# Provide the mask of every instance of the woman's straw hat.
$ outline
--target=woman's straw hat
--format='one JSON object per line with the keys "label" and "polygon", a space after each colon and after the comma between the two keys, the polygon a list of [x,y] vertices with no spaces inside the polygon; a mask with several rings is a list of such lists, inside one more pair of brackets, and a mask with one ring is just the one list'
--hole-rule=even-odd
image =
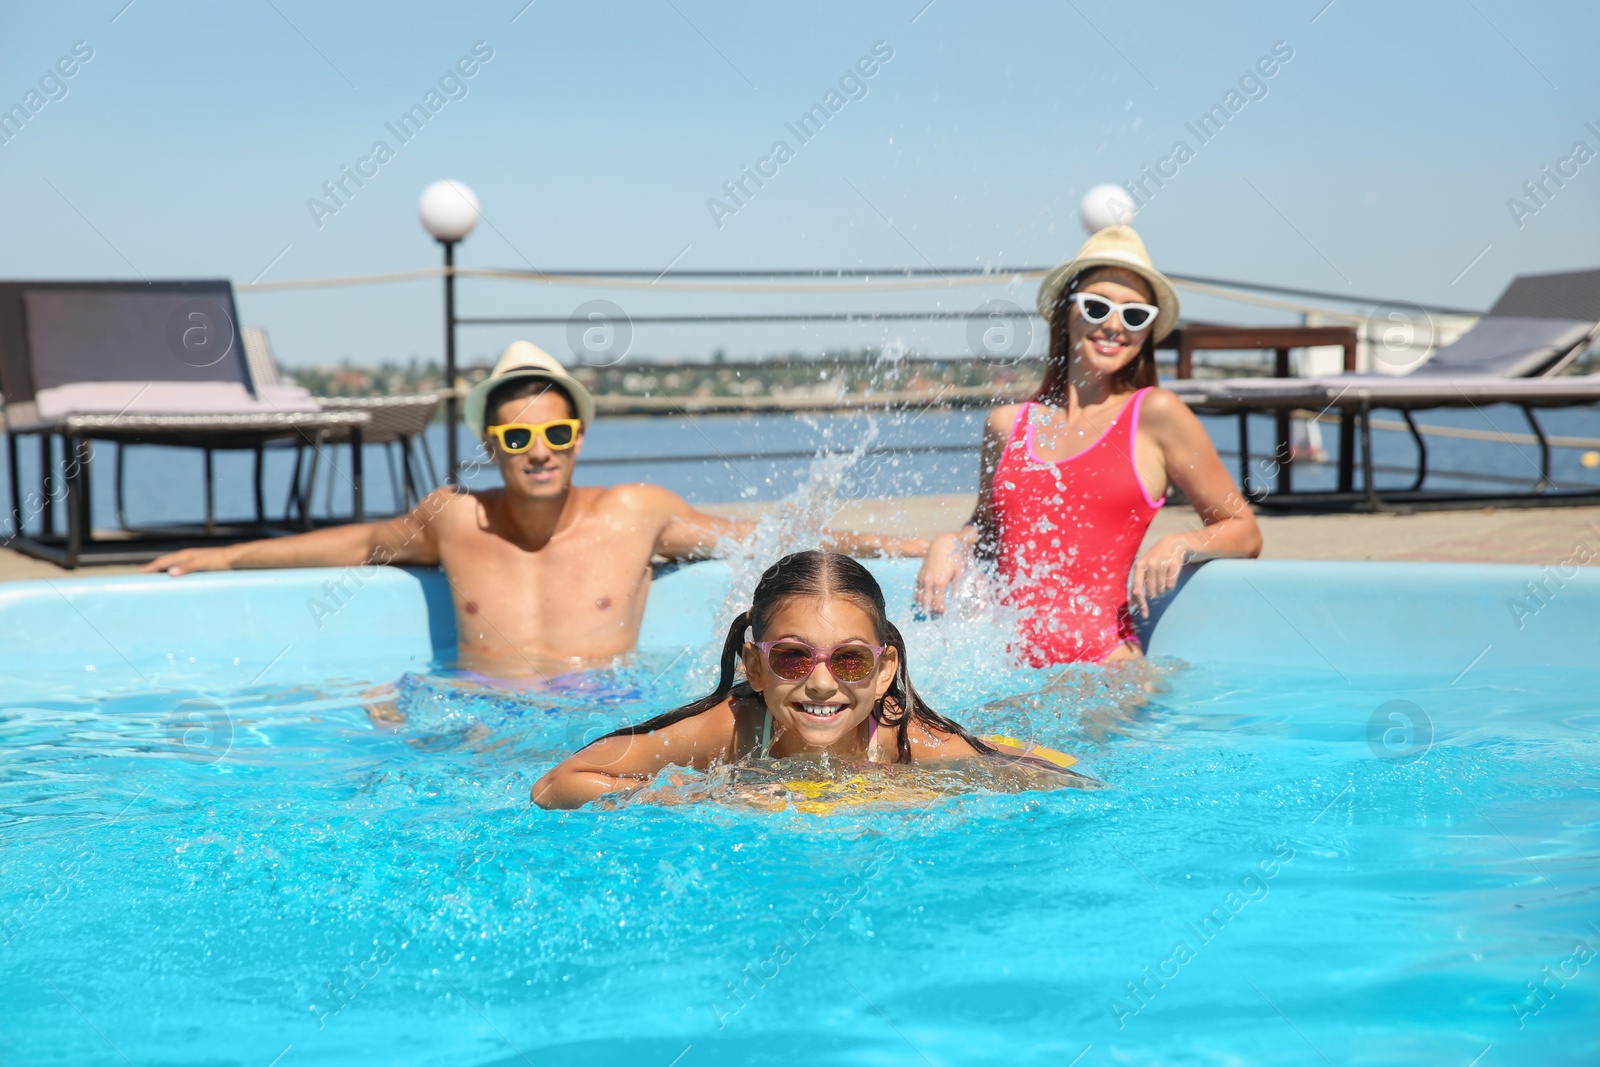
{"label": "woman's straw hat", "polygon": [[1094,267],[1116,267],[1134,272],[1146,280],[1152,288],[1159,312],[1153,325],[1153,339],[1159,342],[1175,327],[1179,316],[1179,299],[1168,279],[1155,269],[1142,241],[1136,231],[1125,225],[1114,225],[1098,231],[1088,239],[1073,259],[1052,269],[1041,282],[1038,298],[1039,313],[1049,322],[1063,292],[1076,276]]}
{"label": "woman's straw hat", "polygon": [[490,393],[499,385],[521,379],[535,379],[554,383],[567,392],[576,408],[576,416],[586,429],[593,421],[595,414],[594,402],[587,388],[567,371],[559,361],[530,342],[519,340],[508,346],[488,378],[474,386],[466,397],[463,414],[466,425],[479,437],[483,437],[486,431],[486,405]]}

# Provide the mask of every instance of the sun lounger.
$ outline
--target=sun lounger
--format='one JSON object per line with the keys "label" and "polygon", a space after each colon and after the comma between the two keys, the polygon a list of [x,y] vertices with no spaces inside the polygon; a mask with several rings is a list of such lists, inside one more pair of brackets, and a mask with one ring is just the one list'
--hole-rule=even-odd
{"label": "sun lounger", "polygon": [[[1376,510],[1396,501],[1411,503],[1459,503],[1477,499],[1461,494],[1424,494],[1421,487],[1427,475],[1427,446],[1411,415],[1416,410],[1509,404],[1521,409],[1541,449],[1540,477],[1528,495],[1484,497],[1483,502],[1524,503],[1572,503],[1596,499],[1596,493],[1551,493],[1551,454],[1548,439],[1534,412],[1538,409],[1600,404],[1600,376],[1558,376],[1600,336],[1600,270],[1517,277],[1495,304],[1466,334],[1440,349],[1425,363],[1407,375],[1353,374],[1313,378],[1240,378],[1173,383],[1190,406],[1204,413],[1240,416],[1242,489],[1260,499],[1249,479],[1248,417],[1251,413],[1336,410],[1356,415],[1364,483],[1359,503]],[[1375,407],[1397,410],[1409,428],[1419,454],[1416,476],[1409,490],[1379,494],[1372,480],[1370,413]],[[1330,504],[1329,494],[1291,494],[1313,504]],[[1354,487],[1341,483],[1340,492],[1348,495]]]}
{"label": "sun lounger", "polygon": [[[1552,455],[1549,442],[1535,410],[1600,404],[1600,375],[1529,379],[1457,378],[1438,376],[1422,380],[1412,377],[1350,376],[1313,379],[1241,379],[1186,383],[1180,394],[1192,408],[1207,414],[1232,414],[1241,417],[1241,489],[1259,497],[1249,478],[1248,415],[1272,412],[1307,411],[1321,414],[1333,411],[1354,414],[1363,481],[1362,503],[1378,511],[1395,502],[1429,503],[1419,495],[1428,471],[1427,445],[1411,414],[1415,410],[1441,408],[1476,408],[1506,403],[1521,409],[1540,448],[1540,477],[1531,490],[1545,502],[1575,503],[1600,498],[1600,494],[1546,494],[1551,486]],[[1407,425],[1418,451],[1417,471],[1411,487],[1398,493],[1379,493],[1374,485],[1370,414],[1376,407],[1396,410]],[[1467,502],[1460,494],[1437,497],[1436,503]],[[1495,497],[1508,503],[1542,502],[1537,499]],[[1296,493],[1308,503],[1335,503]]]}
{"label": "sun lounger", "polygon": [[[361,411],[326,411],[301,387],[253,382],[240,338],[231,286],[227,281],[169,282],[0,282],[0,386],[5,396],[14,548],[71,567],[84,558],[104,562],[136,562],[180,543],[196,543],[212,536],[236,539],[276,528],[267,522],[261,484],[262,451],[269,442],[284,440],[320,445],[336,433],[358,441],[371,416]],[[206,517],[203,527],[127,530],[121,490],[122,454],[128,444],[160,444],[204,449]],[[243,449],[255,452],[255,523],[223,529],[214,518],[212,457],[216,449]],[[117,516],[125,531],[97,541],[90,526],[90,441],[118,444]],[[25,498],[19,477],[17,443],[24,434],[38,437],[41,447],[40,491]],[[53,512],[54,496],[65,491],[66,534],[57,535]],[[356,512],[362,511],[358,447],[352,470]],[[302,525],[309,525],[309,502],[302,500]],[[36,515],[40,529],[31,534],[27,526]],[[53,440],[63,442],[58,463]]]}

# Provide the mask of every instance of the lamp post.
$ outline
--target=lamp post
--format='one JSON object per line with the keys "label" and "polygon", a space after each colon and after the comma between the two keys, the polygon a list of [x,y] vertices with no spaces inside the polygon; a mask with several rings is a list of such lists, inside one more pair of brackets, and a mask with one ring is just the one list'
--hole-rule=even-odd
{"label": "lamp post", "polygon": [[457,429],[459,416],[459,400],[456,394],[455,327],[453,256],[454,246],[472,231],[480,215],[479,201],[474,192],[463,183],[451,178],[431,183],[423,192],[418,203],[418,214],[423,227],[443,246],[444,266],[444,316],[445,346],[444,377],[446,382],[445,411],[447,480],[449,484],[456,484],[458,467]]}

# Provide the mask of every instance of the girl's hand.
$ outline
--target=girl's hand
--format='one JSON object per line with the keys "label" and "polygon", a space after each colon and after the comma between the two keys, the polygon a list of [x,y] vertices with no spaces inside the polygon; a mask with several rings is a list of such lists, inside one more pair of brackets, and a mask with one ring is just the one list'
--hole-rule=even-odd
{"label": "girl's hand", "polygon": [[966,569],[968,554],[966,545],[954,534],[946,533],[935,538],[929,546],[916,579],[914,597],[916,605],[931,616],[944,614],[947,591]]}
{"label": "girl's hand", "polygon": [[1130,575],[1130,596],[1143,618],[1149,618],[1149,602],[1175,589],[1182,566],[1193,556],[1192,548],[1178,535],[1168,535],[1159,539],[1147,554],[1137,561]]}
{"label": "girl's hand", "polygon": [[640,782],[631,788],[610,794],[595,806],[615,810],[628,805],[643,803],[664,806],[674,806],[695,803],[710,799],[705,777],[678,768],[659,773],[651,782]]}

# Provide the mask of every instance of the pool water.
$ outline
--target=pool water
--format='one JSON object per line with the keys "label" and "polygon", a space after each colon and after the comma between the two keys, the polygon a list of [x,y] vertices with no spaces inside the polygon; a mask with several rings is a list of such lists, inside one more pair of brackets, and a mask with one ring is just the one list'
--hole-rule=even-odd
{"label": "pool water", "polygon": [[[1600,1061],[1600,743],[1600,669],[1593,663],[1533,672],[1482,665],[1460,677],[1158,662],[1133,671],[1035,672],[936,651],[934,628],[911,629],[913,675],[935,706],[979,731],[1022,732],[1074,754],[1112,789],[963,795],[891,809],[851,808],[826,816],[707,803],[551,813],[529,807],[530,784],[562,754],[611,727],[703,692],[705,665],[656,651],[578,691],[494,693],[423,667],[400,678],[304,668],[293,681],[220,690],[43,681],[12,686],[0,702],[0,1063],[295,1064],[369,1061],[429,1064],[1080,1064],[1592,1064]],[[365,707],[388,701],[405,721],[375,724]]]}

